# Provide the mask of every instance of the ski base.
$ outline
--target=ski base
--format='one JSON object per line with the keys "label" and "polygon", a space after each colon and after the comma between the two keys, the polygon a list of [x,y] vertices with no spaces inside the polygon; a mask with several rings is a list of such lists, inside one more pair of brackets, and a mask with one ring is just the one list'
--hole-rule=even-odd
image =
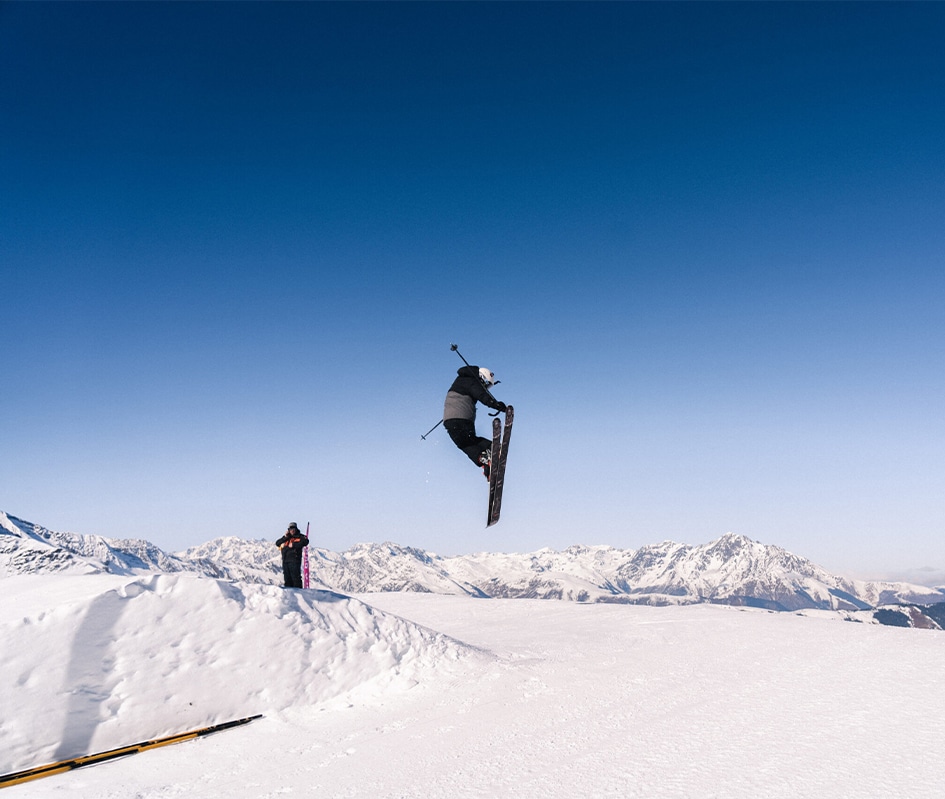
{"label": "ski base", "polygon": [[497,416],[493,421],[493,458],[490,471],[488,516],[487,521],[487,527],[496,524],[500,517],[505,471],[514,412],[513,407],[508,405],[506,412],[504,430]]}

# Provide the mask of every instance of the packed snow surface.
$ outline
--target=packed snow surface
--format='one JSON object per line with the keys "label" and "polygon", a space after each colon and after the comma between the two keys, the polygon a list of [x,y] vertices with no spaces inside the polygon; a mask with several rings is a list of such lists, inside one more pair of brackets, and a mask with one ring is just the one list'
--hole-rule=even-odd
{"label": "packed snow surface", "polygon": [[940,748],[945,732],[945,689],[940,678],[945,636],[939,632],[841,622],[832,614],[806,616],[710,605],[658,607],[489,599],[411,593],[366,595],[353,599],[322,591],[293,591],[178,574],[142,576],[26,576],[1,579],[0,754],[3,772],[259,713],[265,718],[234,730],[6,789],[8,797],[243,797],[306,796],[373,799],[457,797],[719,797],[870,797],[939,798],[945,778]]}

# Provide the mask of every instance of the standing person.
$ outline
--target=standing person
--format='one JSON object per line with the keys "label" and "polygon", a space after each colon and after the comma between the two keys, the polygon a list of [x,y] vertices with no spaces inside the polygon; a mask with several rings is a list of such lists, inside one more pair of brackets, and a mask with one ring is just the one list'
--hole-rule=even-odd
{"label": "standing person", "polygon": [[475,427],[476,409],[477,401],[499,412],[505,412],[507,408],[506,404],[496,400],[487,390],[496,384],[493,373],[484,367],[466,365],[458,370],[457,375],[446,396],[443,415],[444,426],[456,446],[465,453],[473,463],[482,467],[485,476],[489,478],[491,459],[491,440],[477,435]]}
{"label": "standing person", "polygon": [[283,536],[276,541],[276,545],[281,549],[282,554],[283,570],[285,587],[292,588],[303,588],[301,572],[303,550],[309,543],[308,537],[300,531],[296,522],[292,522]]}

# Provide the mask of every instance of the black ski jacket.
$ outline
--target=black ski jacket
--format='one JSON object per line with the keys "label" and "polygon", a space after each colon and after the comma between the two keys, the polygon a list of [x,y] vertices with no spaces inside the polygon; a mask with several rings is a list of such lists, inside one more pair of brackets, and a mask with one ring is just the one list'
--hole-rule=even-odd
{"label": "black ski jacket", "polygon": [[286,534],[276,541],[276,546],[280,547],[282,554],[283,561],[290,560],[302,560],[302,549],[309,544],[309,538],[300,532],[296,534]]}
{"label": "black ski jacket", "polygon": [[458,370],[457,375],[446,396],[443,419],[446,421],[452,419],[460,419],[475,420],[476,414],[476,401],[481,402],[488,407],[494,410],[502,410],[507,406],[494,398],[484,386],[479,376],[479,366],[463,366]]}

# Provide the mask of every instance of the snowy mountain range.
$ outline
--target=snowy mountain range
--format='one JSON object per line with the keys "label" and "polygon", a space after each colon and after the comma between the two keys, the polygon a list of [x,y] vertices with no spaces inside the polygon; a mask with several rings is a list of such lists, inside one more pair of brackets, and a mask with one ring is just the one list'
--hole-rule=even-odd
{"label": "snowy mountain range", "polygon": [[[391,543],[358,545],[342,553],[310,547],[312,584],[344,593],[421,592],[491,598],[538,598],[581,602],[659,605],[709,603],[749,606],[781,611],[827,610],[843,612],[852,619],[911,626],[941,626],[927,607],[945,602],[945,587],[930,588],[909,583],[853,580],[834,575],[811,562],[774,545],[767,545],[730,532],[707,544],[694,546],[667,541],[630,551],[607,546],[573,546],[561,551],[546,549],[524,554],[485,553],[448,557]],[[279,553],[272,541],[222,538],[170,555],[147,541],[57,532],[0,512],[0,576],[41,572],[137,574],[143,572],[191,572],[239,582],[281,584]],[[875,610],[892,605],[882,622]],[[905,616],[894,606],[914,606]]]}

